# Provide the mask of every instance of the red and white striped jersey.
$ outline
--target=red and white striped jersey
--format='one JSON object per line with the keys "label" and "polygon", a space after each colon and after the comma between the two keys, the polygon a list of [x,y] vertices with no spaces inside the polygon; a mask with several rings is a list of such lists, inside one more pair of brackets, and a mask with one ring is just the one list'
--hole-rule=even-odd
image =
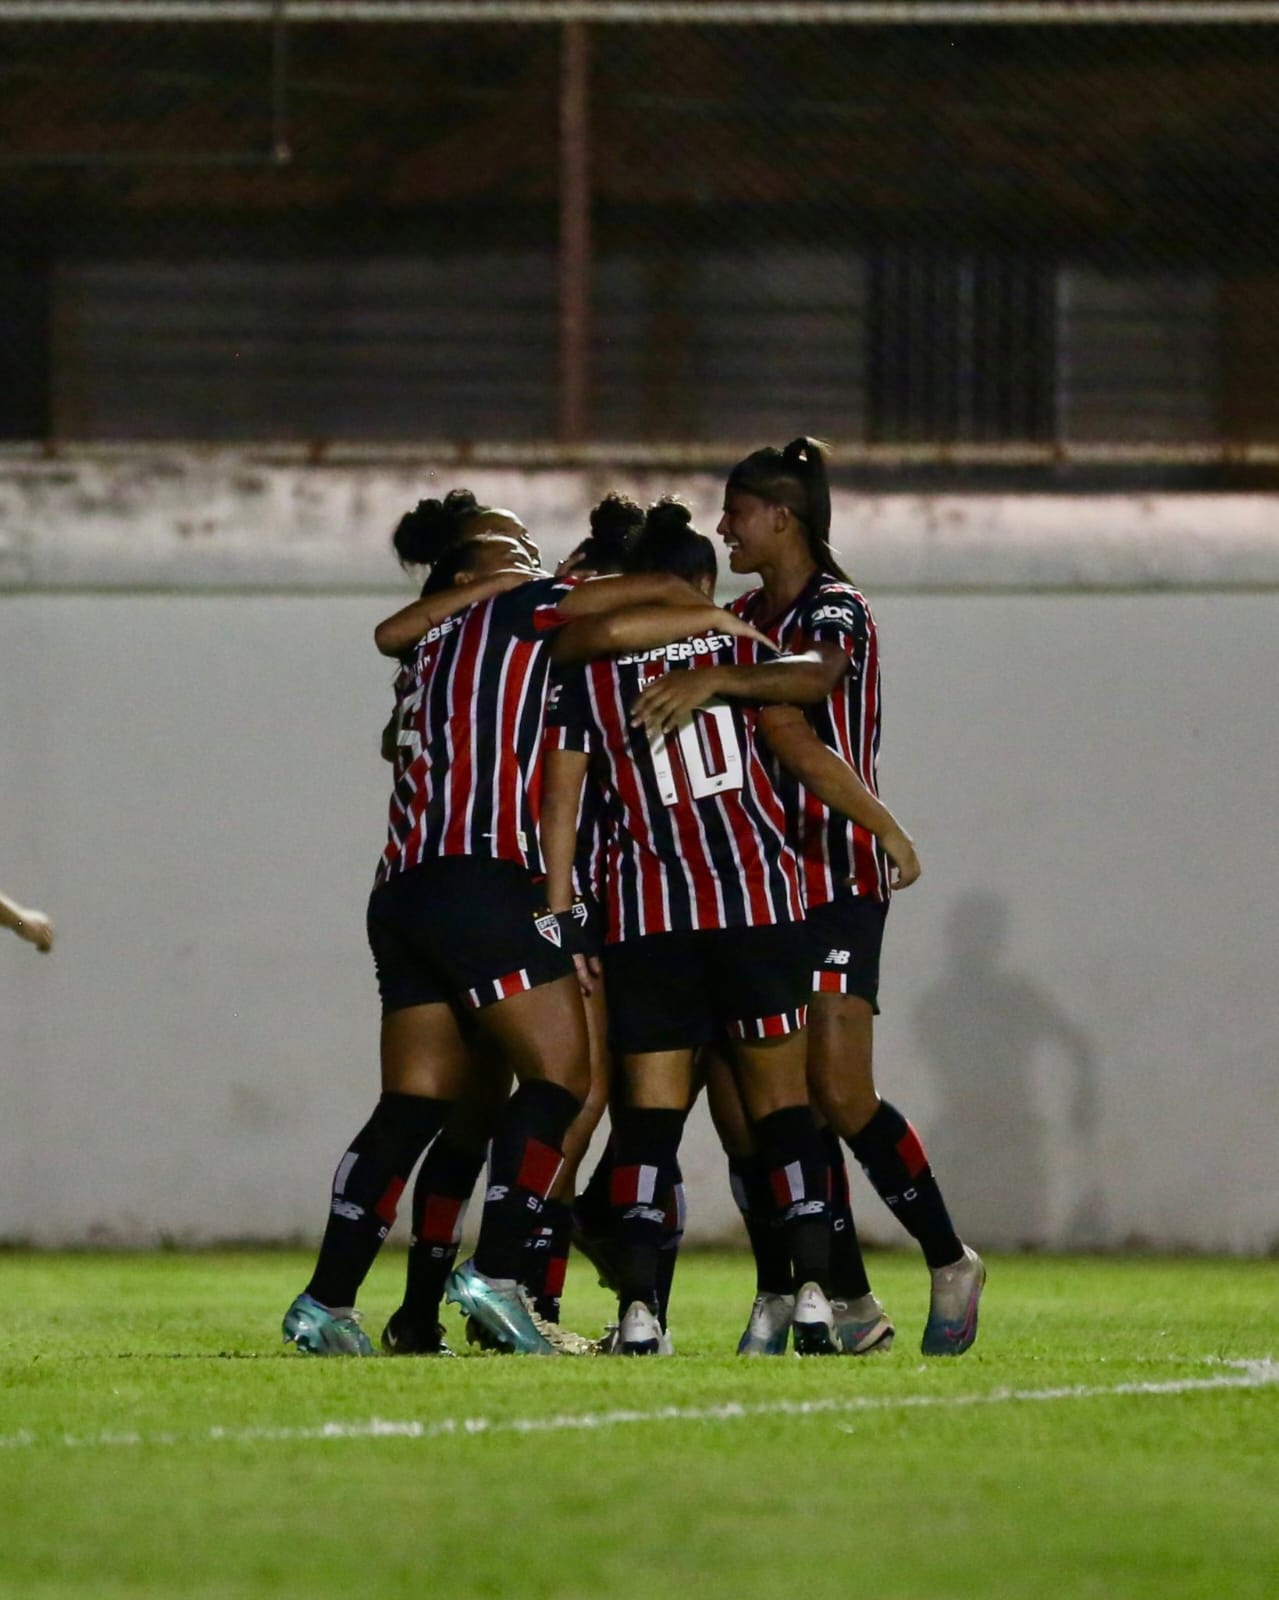
{"label": "red and white striped jersey", "polygon": [[713,703],[694,712],[691,721],[675,735],[653,737],[629,724],[630,709],[643,688],[669,671],[696,670],[718,664],[755,664],[763,650],[752,642],[713,631],[699,637],[624,656],[591,662],[567,675],[553,697],[548,717],[564,747],[589,751],[607,798],[606,890],[609,943],[673,930],[704,930],[796,920],[803,916],[797,859],[786,838],[785,813],[756,742],[757,710],[741,703]]}
{"label": "red and white striped jersey", "polygon": [[[881,687],[877,632],[867,601],[857,589],[825,573],[818,573],[782,616],[769,620],[763,614],[763,589],[756,589],[735,600],[729,608],[773,639],[780,649],[799,654],[811,643],[833,643],[846,654],[849,668],[824,703],[803,708],[818,737],[850,764],[873,794],[878,792],[876,772],[880,738]],[[806,906],[828,903],[844,888],[869,899],[888,900],[891,891],[887,859],[871,833],[826,806],[772,760],[769,768],[785,804],[790,834],[801,861]]]}
{"label": "red and white striped jersey", "polygon": [[514,860],[536,873],[542,870],[537,834],[541,796],[543,725],[548,689],[551,635],[562,624],[556,604],[573,586],[571,580],[536,579],[467,609],[427,633],[396,679],[397,756],[386,845],[377,872],[378,883],[436,856],[469,855]]}

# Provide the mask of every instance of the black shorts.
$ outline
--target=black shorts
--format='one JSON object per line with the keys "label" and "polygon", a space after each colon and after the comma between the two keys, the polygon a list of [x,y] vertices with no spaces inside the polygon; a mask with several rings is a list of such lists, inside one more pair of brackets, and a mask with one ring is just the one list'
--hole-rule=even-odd
{"label": "black shorts", "polygon": [[606,915],[602,902],[587,892],[577,897],[574,904],[575,947],[589,957],[599,957],[602,953],[606,928]]}
{"label": "black shorts", "polygon": [[864,998],[878,1015],[878,999],[880,956],[889,903],[847,894],[810,909],[804,925],[808,933],[812,967],[811,985],[814,992],[848,994]]}
{"label": "black shorts", "polygon": [[701,1046],[723,1036],[757,1040],[784,1036],[803,1027],[811,988],[809,951],[801,922],[657,934],[606,946],[603,959],[609,1010],[609,1040],[614,1052],[631,1055]]}
{"label": "black shorts", "polygon": [[369,899],[367,925],[384,1015],[412,1006],[435,1003],[459,1003],[474,1010],[573,973],[558,920],[545,911],[545,892],[517,862],[480,857],[454,856],[435,859],[397,875],[375,887]]}

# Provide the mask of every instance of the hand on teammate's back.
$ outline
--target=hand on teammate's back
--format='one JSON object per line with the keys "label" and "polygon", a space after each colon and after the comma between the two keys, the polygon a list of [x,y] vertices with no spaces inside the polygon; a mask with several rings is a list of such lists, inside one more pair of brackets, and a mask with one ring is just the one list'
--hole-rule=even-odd
{"label": "hand on teammate's back", "polygon": [[645,728],[650,734],[674,731],[699,707],[714,697],[718,690],[717,672],[714,666],[706,669],[670,672],[648,685],[633,702],[629,719],[631,726]]}

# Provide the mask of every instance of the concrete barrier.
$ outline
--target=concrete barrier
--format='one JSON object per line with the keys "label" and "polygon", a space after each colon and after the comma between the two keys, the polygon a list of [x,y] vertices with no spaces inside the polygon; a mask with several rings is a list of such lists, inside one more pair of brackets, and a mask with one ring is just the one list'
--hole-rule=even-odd
{"label": "concrete barrier", "polygon": [[[391,676],[370,645],[372,625],[405,588],[385,552],[388,527],[419,481],[323,482],[311,500],[305,472],[256,487],[162,475],[112,489],[93,473],[22,485],[8,464],[1,491],[6,593],[0,594],[0,887],[54,914],[60,945],[48,958],[8,937],[0,951],[0,1237],[48,1244],[318,1237],[331,1166],[376,1095],[376,1003],[362,910],[384,829],[386,778],[376,750]],[[1274,794],[1279,767],[1279,595],[1267,586],[1269,502],[1245,501],[1197,519],[1193,497],[1152,506],[1153,544],[1122,544],[1093,502],[1051,501],[1051,516],[1117,555],[1071,584],[910,583],[859,523],[856,566],[879,616],[885,673],[884,793],[918,838],[926,874],[891,913],[877,1050],[880,1086],[925,1133],[960,1229],[978,1244],[1274,1250],[1279,1239],[1279,1168],[1276,1164],[1279,906]],[[699,1109],[688,1138],[692,1238],[729,1237],[736,1226],[714,1141]],[[474,473],[477,493],[517,504],[555,552],[576,535],[563,484],[526,492]],[[857,1178],[863,1231],[884,1242],[903,1235]],[[1064,575],[1068,558],[1042,530],[1026,558]],[[970,507],[963,528],[1012,526],[1013,507]],[[193,518],[204,497],[213,532],[166,523],[180,500]],[[1116,571],[1164,576],[1107,594]],[[875,512],[899,529],[912,501]],[[970,570],[995,571],[994,537]]]}

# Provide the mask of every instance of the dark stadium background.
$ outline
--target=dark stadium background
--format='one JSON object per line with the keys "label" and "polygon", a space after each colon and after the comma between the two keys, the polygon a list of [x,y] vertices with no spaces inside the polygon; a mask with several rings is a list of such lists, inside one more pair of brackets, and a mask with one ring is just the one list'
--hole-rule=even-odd
{"label": "dark stadium background", "polygon": [[0,8],[0,435],[11,440],[433,441],[712,446],[774,435],[798,415],[818,416],[856,468],[887,484],[1258,486],[1274,465],[1237,448],[1279,441],[1279,169],[1278,26],[1250,26],[457,24],[289,21],[289,6],[258,6],[259,21],[65,21],[54,5]]}

